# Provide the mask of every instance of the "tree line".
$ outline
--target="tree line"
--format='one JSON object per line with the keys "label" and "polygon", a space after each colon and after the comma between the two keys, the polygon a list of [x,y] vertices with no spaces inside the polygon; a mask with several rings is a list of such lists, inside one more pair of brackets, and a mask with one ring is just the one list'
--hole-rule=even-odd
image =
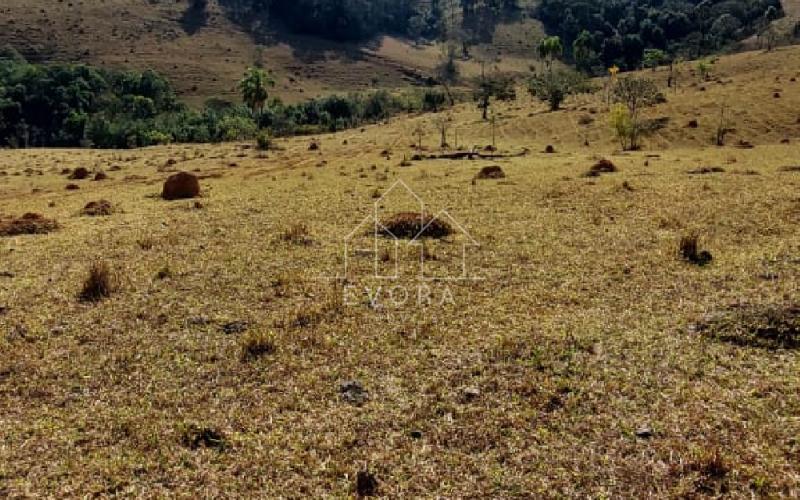
{"label": "tree line", "polygon": [[638,69],[645,61],[648,53],[652,56],[660,52],[667,55],[693,58],[718,50],[725,45],[762,32],[776,19],[784,14],[779,0],[541,0],[535,15],[543,22],[548,33],[560,37],[564,50],[564,56],[575,63],[582,70],[596,73],[615,65],[624,69]]}
{"label": "tree line", "polygon": [[[416,39],[458,39],[468,43],[474,43],[491,40],[495,24],[501,19],[519,10],[517,0],[295,0],[288,2],[281,0],[220,0],[221,5],[230,17],[256,31],[264,31],[276,25],[282,25],[297,33],[309,34],[339,41],[350,41],[367,39],[385,33],[404,35]],[[204,6],[204,0],[197,0]]]}
{"label": "tree line", "polygon": [[383,120],[397,114],[439,110],[450,105],[444,93],[434,87],[397,94],[381,91],[334,95],[288,106],[269,94],[270,78],[261,70],[251,69],[240,84],[244,103],[238,104],[219,99],[209,99],[201,109],[192,109],[179,101],[169,81],[154,71],[118,71],[77,64],[38,65],[29,63],[12,48],[0,49],[0,147],[72,147],[133,148],[173,142],[199,143],[253,139],[261,128],[277,135],[327,132]]}

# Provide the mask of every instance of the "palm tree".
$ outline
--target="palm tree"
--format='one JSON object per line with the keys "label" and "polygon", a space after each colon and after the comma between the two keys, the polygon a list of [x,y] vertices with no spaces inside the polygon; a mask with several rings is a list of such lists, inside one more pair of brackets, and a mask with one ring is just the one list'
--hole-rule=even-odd
{"label": "palm tree", "polygon": [[541,40],[538,46],[539,57],[544,60],[548,71],[552,69],[552,64],[555,58],[560,57],[563,53],[563,46],[560,37],[556,36],[550,36]]}
{"label": "palm tree", "polygon": [[268,87],[274,87],[275,83],[268,73],[261,69],[255,68],[248,68],[242,80],[239,81],[238,87],[242,95],[243,101],[254,113],[260,115],[268,99]]}

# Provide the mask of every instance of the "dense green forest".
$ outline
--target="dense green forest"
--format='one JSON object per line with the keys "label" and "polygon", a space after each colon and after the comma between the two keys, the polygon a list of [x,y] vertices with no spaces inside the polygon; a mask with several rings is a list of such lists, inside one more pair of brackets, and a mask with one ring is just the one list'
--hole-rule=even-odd
{"label": "dense green forest", "polygon": [[647,49],[658,49],[670,54],[694,57],[717,50],[730,42],[746,38],[766,28],[772,20],[783,16],[780,0],[542,0],[535,14],[544,24],[549,33],[561,37],[566,55],[584,69],[616,65],[628,69],[639,68]]}
{"label": "dense green forest", "polygon": [[[515,14],[519,11],[517,0],[296,0],[289,2],[278,0],[220,0],[221,4],[231,17],[256,29],[279,23],[297,33],[311,34],[335,40],[361,40],[383,33],[401,34],[417,39],[463,38],[474,42],[490,40],[495,26],[499,20]],[[205,5],[205,0],[196,0],[195,4]]]}
{"label": "dense green forest", "polygon": [[113,71],[82,65],[31,65],[12,49],[1,49],[0,54],[0,147],[21,147],[38,146],[121,148],[138,147],[173,142],[212,142],[253,138],[259,129],[266,129],[277,135],[331,131],[382,120],[399,113],[438,110],[446,105],[446,96],[438,90],[426,89],[397,95],[382,91],[330,96],[288,106],[273,97],[260,111],[222,100],[209,100],[201,110],[191,109],[179,102],[170,83],[156,72]]}
{"label": "dense green forest", "polygon": [[564,46],[564,56],[585,70],[597,70],[615,64],[624,68],[635,68],[641,65],[646,49],[658,49],[668,53],[692,57],[714,51],[733,41],[738,41],[761,31],[773,20],[784,15],[779,0],[541,0],[533,10],[525,13],[517,0],[296,0],[289,2],[274,0],[222,0],[222,4],[233,18],[249,24],[254,29],[280,24],[293,31],[338,40],[362,40],[383,33],[399,34],[415,39],[449,40],[467,44],[490,41],[496,25],[499,21],[525,14],[541,19],[549,35],[560,36]]}

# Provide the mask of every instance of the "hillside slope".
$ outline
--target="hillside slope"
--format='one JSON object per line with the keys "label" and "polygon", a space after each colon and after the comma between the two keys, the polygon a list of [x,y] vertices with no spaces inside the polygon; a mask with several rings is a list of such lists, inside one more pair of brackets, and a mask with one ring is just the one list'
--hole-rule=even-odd
{"label": "hillside slope", "polygon": [[[417,46],[396,38],[385,37],[362,44],[337,43],[309,37],[281,34],[270,45],[260,46],[238,26],[224,16],[214,1],[209,3],[210,14],[204,22],[186,20],[187,1],[155,2],[147,0],[107,0],[103,2],[56,2],[37,0],[6,0],[0,7],[0,45],[10,44],[32,61],[77,61],[103,66],[154,69],[168,76],[186,101],[198,103],[209,97],[235,98],[234,85],[246,67],[259,63],[274,71],[278,84],[276,93],[286,100],[293,101],[336,91],[364,90],[373,87],[390,88],[403,87],[416,83],[437,64],[441,52],[434,46]],[[476,48],[476,55],[501,66],[503,70],[526,70],[529,63],[526,53],[533,53],[526,46],[541,26],[535,21],[522,21],[499,29],[497,47]],[[463,63],[464,75],[478,75],[480,65],[474,60]]]}
{"label": "hillside slope", "polygon": [[[687,69],[681,89],[649,114],[671,118],[666,129],[646,143],[646,152],[615,153],[600,94],[570,101],[568,110],[548,114],[543,104],[522,100],[499,107],[498,149],[529,155],[481,160],[413,159],[411,154],[436,154],[438,114],[395,118],[387,123],[318,137],[319,149],[311,151],[308,137],[278,139],[274,151],[256,151],[251,144],[178,144],[130,151],[42,149],[0,150],[0,224],[30,211],[59,222],[60,230],[0,239],[0,497],[349,497],[369,489],[389,498],[796,498],[800,489],[800,377],[800,350],[770,343],[772,325],[785,317],[797,342],[800,237],[798,83],[792,81],[800,60],[800,48],[723,57],[712,70],[721,83],[692,83]],[[372,234],[360,225],[375,209],[401,211],[409,198],[380,197],[402,179],[434,214],[445,209],[479,245],[460,234],[415,245],[378,241],[385,253],[369,252]],[[450,142],[486,146],[493,133],[472,104],[451,111]],[[202,187],[202,198],[168,203],[158,197],[165,178],[178,170],[196,172]],[[107,299],[91,304],[78,300],[92,262],[108,262],[117,285]],[[738,132],[726,148],[709,145],[718,103],[728,103]],[[436,272],[469,269],[474,280],[426,283],[429,295],[418,292],[421,256]],[[714,261],[701,268],[678,256],[680,238],[695,233]],[[117,210],[104,217],[82,214],[86,203],[106,200]],[[103,181],[67,179],[76,166],[108,173]],[[589,178],[586,171],[602,157],[611,160],[619,171]],[[475,179],[480,169],[501,166],[504,179]],[[412,150],[412,131],[422,123],[425,151]],[[372,279],[377,270],[390,273],[397,263],[402,280]],[[703,326],[732,317],[733,325],[709,332]],[[739,138],[753,143],[754,150],[734,147]],[[358,239],[352,253],[344,243],[349,234]],[[582,115],[594,116],[593,124],[577,125]],[[325,278],[347,273],[346,284]],[[690,171],[720,166],[704,176]],[[555,154],[540,152],[553,143]]]}

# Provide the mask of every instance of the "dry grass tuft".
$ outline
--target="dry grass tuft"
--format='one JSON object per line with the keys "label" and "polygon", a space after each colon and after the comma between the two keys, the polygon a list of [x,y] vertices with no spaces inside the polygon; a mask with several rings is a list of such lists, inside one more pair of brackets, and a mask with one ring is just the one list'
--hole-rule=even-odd
{"label": "dry grass tuft", "polygon": [[186,423],[179,426],[178,432],[180,437],[181,444],[190,449],[195,450],[201,448],[209,448],[221,451],[225,449],[227,445],[225,437],[221,432],[211,428],[202,426],[192,423]]}
{"label": "dry grass tuft", "polygon": [[284,230],[280,237],[282,241],[305,246],[312,245],[314,242],[310,236],[308,226],[304,223],[296,223]]}
{"label": "dry grass tuft", "polygon": [[109,201],[105,200],[99,200],[90,202],[82,209],[81,214],[87,216],[108,216],[112,215],[115,211],[114,207]]}
{"label": "dry grass tuft", "polygon": [[27,213],[18,218],[0,219],[0,237],[40,234],[45,234],[54,231],[59,228],[58,223],[39,214],[33,213]]}
{"label": "dry grass tuft", "polygon": [[424,238],[443,238],[453,233],[453,229],[449,223],[424,213],[410,212],[400,212],[381,222],[383,228],[382,235],[392,237],[410,239],[419,237]]}
{"label": "dry grass tuft", "polygon": [[726,481],[731,469],[721,451],[717,447],[701,451],[685,468],[684,473],[696,474],[693,486],[695,492],[710,496],[715,496],[723,494],[727,491],[728,487]]}
{"label": "dry grass tuft", "polygon": [[90,266],[88,274],[84,282],[83,287],[79,295],[80,300],[84,302],[98,302],[111,296],[117,287],[114,281],[114,277],[109,266],[106,262],[96,261]]}
{"label": "dry grass tuft", "polygon": [[679,253],[682,259],[693,264],[703,266],[708,264],[714,259],[709,251],[700,251],[699,237],[696,233],[692,233],[681,238],[679,245]]}
{"label": "dry grass tuft", "polygon": [[375,476],[367,470],[360,470],[356,476],[356,494],[360,497],[365,497],[376,496],[378,493],[378,482]]}
{"label": "dry grass tuft", "polygon": [[795,304],[787,305],[769,305],[750,306],[708,316],[694,326],[694,330],[710,337],[742,346],[749,346],[773,349],[800,349],[800,305]]}
{"label": "dry grass tuft", "polygon": [[274,333],[261,331],[250,331],[243,336],[240,345],[240,357],[242,361],[250,361],[268,355],[274,354],[277,350],[276,338]]}

